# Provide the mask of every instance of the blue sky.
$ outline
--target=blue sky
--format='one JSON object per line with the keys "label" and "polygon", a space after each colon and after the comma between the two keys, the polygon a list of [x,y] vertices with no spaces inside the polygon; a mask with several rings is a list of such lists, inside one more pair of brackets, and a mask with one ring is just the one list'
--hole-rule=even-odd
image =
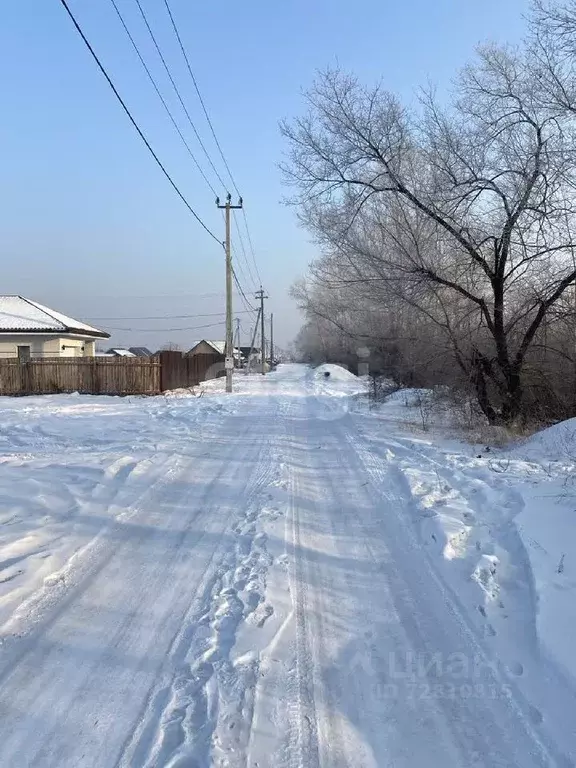
{"label": "blue sky", "polygon": [[[2,95],[0,217],[3,276],[1,293],[19,293],[106,328],[131,328],[112,332],[115,344],[140,343],[155,347],[172,340],[188,347],[196,338],[223,338],[223,327],[176,331],[213,322],[214,318],[151,320],[111,319],[216,313],[223,310],[223,256],[221,250],[196,224],[149,156],[76,33],[58,0],[32,0],[4,5],[0,30],[0,91]],[[284,345],[297,331],[301,320],[287,293],[291,282],[304,272],[315,251],[291,210],[280,203],[285,192],[278,167],[284,148],[277,121],[302,111],[301,90],[310,84],[317,69],[336,64],[368,81],[382,78],[386,86],[410,99],[417,86],[431,80],[445,93],[458,69],[472,57],[476,43],[487,40],[516,42],[522,37],[529,0],[406,0],[392,3],[387,0],[296,0],[283,2],[198,3],[187,0],[170,1],[213,122],[245,201],[258,266],[275,315],[277,340]],[[180,142],[129,43],[109,0],[68,0],[85,31],[156,151],[201,217],[223,237],[222,221],[211,194]],[[170,28],[162,0],[141,0],[180,86],[190,112],[216,163],[218,156]],[[140,19],[135,0],[116,0],[176,114],[182,114]],[[179,123],[201,163],[210,171],[184,117]],[[246,335],[250,329],[250,315],[240,314]],[[246,266],[243,286],[252,287]]]}

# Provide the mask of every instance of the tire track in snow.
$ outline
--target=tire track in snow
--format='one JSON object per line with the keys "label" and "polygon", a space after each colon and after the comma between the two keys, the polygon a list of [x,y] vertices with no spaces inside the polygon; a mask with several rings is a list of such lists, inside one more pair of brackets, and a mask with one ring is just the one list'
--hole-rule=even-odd
{"label": "tire track in snow", "polygon": [[[257,671],[257,659],[251,659],[247,669],[232,665],[230,657],[239,625],[246,616],[245,609],[255,606],[245,606],[240,596],[242,585],[237,583],[237,572],[249,559],[255,545],[253,523],[262,504],[262,494],[274,477],[276,470],[268,451],[268,441],[259,437],[256,456],[248,458],[255,466],[245,481],[244,490],[237,488],[238,498],[244,498],[242,506],[223,520],[218,532],[218,540],[195,588],[195,597],[182,621],[181,628],[173,640],[166,657],[162,686],[150,692],[147,704],[133,737],[125,746],[116,766],[208,765],[212,751],[230,755],[227,765],[234,766],[232,750],[241,755],[248,742],[252,715],[250,697]],[[223,698],[230,687],[248,699],[231,715],[223,705]],[[226,459],[222,456],[222,470],[206,491],[205,500],[218,497],[217,485],[231,479],[222,477],[227,468]],[[202,520],[209,528],[211,511],[209,503]],[[224,540],[226,533],[236,539],[234,550]],[[247,431],[254,428],[255,424],[247,424]]]}
{"label": "tire track in snow", "polygon": [[[150,663],[157,664],[149,649],[140,656],[139,625],[156,621],[159,634],[167,635],[163,625],[174,626],[190,607],[185,602],[188,595],[194,595],[197,585],[192,568],[190,582],[185,573],[193,550],[204,558],[212,547],[212,555],[222,541],[221,550],[226,548],[227,523],[235,513],[236,493],[242,491],[243,473],[249,474],[265,443],[259,434],[251,435],[254,426],[249,417],[243,417],[243,431],[236,429],[235,441],[227,435],[225,423],[211,437],[209,457],[204,445],[200,457],[175,455],[175,473],[164,473],[165,465],[160,465],[153,493],[135,508],[123,511],[131,519],[115,530],[121,540],[112,539],[97,569],[84,558],[81,563],[86,572],[77,589],[64,593],[56,608],[38,628],[28,650],[38,649],[29,663],[41,670],[38,680],[22,689],[21,696],[30,697],[39,686],[50,689],[50,695],[58,703],[59,717],[46,714],[52,725],[43,724],[42,733],[26,745],[25,754],[31,756],[31,764],[51,764],[49,755],[57,753],[64,743],[68,750],[81,749],[83,743],[92,743],[83,753],[87,765],[106,765],[115,741],[101,742],[100,726],[84,733],[77,746],[69,731],[85,706],[91,699],[104,717],[104,726],[118,738],[119,730],[106,723],[114,700],[105,693],[108,678],[116,698],[130,696],[124,679],[133,674],[137,702],[143,679],[150,678]],[[89,640],[94,649],[90,662],[70,663],[73,678],[65,680],[59,672],[58,647],[49,645],[47,635],[62,636],[61,625],[69,624],[74,615],[72,637],[66,629],[66,642],[74,642],[79,649]],[[111,583],[115,606],[122,620],[111,626],[109,636],[97,638],[107,627],[105,612],[108,606],[97,606],[100,591]],[[145,555],[156,540],[156,532],[162,537],[157,544],[170,547],[157,564]],[[118,669],[120,680],[114,679],[118,655],[127,653],[140,660],[134,669],[132,663]],[[14,755],[11,740],[7,739],[0,747],[0,755]],[[38,701],[30,712],[44,713],[47,702]],[[25,660],[26,652],[8,677],[14,679]],[[93,632],[83,615],[91,615],[95,609]],[[151,630],[142,625],[144,649]],[[148,595],[152,599],[150,620],[144,601]],[[143,574],[149,573],[149,579],[142,582],[138,571],[140,560]],[[125,720],[131,709],[122,706]],[[52,658],[38,667],[44,656]],[[40,681],[49,676],[48,687]],[[244,438],[246,443],[243,456],[241,445]],[[57,766],[71,764],[61,760]],[[179,575],[174,584],[172,574]]]}
{"label": "tire track in snow", "polygon": [[[318,588],[324,577],[322,565],[310,543],[310,510],[306,509],[306,529],[302,529],[302,497],[314,507],[313,520],[317,509],[310,496],[310,483],[321,484],[321,498],[317,512],[321,517],[323,505],[338,498],[339,490],[334,483],[334,474],[325,471],[326,457],[337,458],[339,445],[321,445],[309,422],[317,418],[309,409],[307,399],[301,399],[284,408],[285,424],[284,444],[282,448],[283,478],[279,483],[285,503],[285,558],[277,566],[285,562],[291,610],[263,651],[264,677],[258,684],[259,728],[268,730],[271,725],[277,732],[275,744],[271,744],[272,753],[259,750],[256,734],[248,753],[250,766],[286,766],[290,768],[315,768],[321,765],[342,766],[355,764],[358,754],[348,754],[348,763],[344,759],[347,754],[339,727],[326,715],[336,710],[336,705],[322,684],[321,667],[328,655],[325,639],[330,635],[324,620],[332,621],[329,611],[322,600],[323,590]],[[325,763],[327,745],[329,745],[329,763]],[[334,412],[322,403],[322,411]],[[261,711],[264,705],[269,712]]]}
{"label": "tire track in snow", "polygon": [[[65,611],[70,603],[89,587],[91,582],[105,567],[116,551],[124,536],[123,522],[138,514],[139,509],[158,495],[173,480],[179,469],[179,456],[164,456],[160,464],[155,466],[157,477],[151,484],[145,487],[127,507],[118,506],[118,515],[107,520],[92,538],[72,554],[64,565],[44,580],[43,584],[24,601],[0,629],[0,641],[3,650],[0,668],[0,685],[12,670],[34,647],[36,641]],[[94,507],[111,506],[117,501],[136,463],[122,472],[123,484],[115,487],[112,492],[105,486],[96,486],[88,514],[95,514]],[[111,540],[117,543],[110,546]]]}
{"label": "tire track in snow", "polygon": [[[261,766],[329,766],[434,765],[497,768],[564,765],[560,756],[549,753],[529,723],[502,696],[497,699],[418,699],[391,678],[389,652],[398,660],[409,654],[427,659],[434,652],[478,655],[486,683],[510,682],[494,678],[490,660],[464,627],[457,611],[422,559],[421,548],[405,510],[404,489],[396,483],[394,463],[369,456],[371,474],[358,456],[354,422],[348,417],[333,421],[323,420],[321,411],[312,407],[308,414],[309,426],[294,412],[292,443],[285,451],[292,507],[287,533],[293,618],[282,630],[293,638],[296,671],[284,663],[282,680],[274,670],[270,688],[263,679],[259,696],[260,706],[272,707],[271,697],[280,694],[294,703],[283,720],[271,719],[271,725],[287,731],[276,738],[276,746],[263,754],[254,743],[249,756]],[[443,685],[452,681],[435,675],[433,667],[421,682]],[[304,749],[310,725],[318,751]],[[293,532],[293,510],[297,510],[297,538]],[[390,682],[399,689],[396,695],[386,694]],[[296,618],[299,603],[303,603],[302,619]],[[268,726],[265,715],[259,715],[260,726]],[[276,718],[281,710],[275,703]]]}
{"label": "tire track in snow", "polygon": [[299,768],[304,765],[312,768],[319,765],[318,740],[316,710],[314,695],[314,680],[313,661],[307,624],[307,615],[311,609],[307,588],[309,575],[305,571],[305,563],[302,554],[302,543],[300,529],[300,508],[295,502],[298,492],[297,478],[291,473],[289,490],[290,504],[289,512],[290,528],[290,557],[289,582],[295,622],[295,684],[291,686],[291,698],[293,702],[290,706],[289,764],[291,768]]}
{"label": "tire track in snow", "polygon": [[[188,456],[179,476],[185,478],[188,471],[195,475],[216,466],[216,473],[204,485],[204,495],[198,499],[194,483],[190,484],[188,492],[184,493],[185,483],[176,493],[166,498],[163,492],[157,499],[160,511],[168,502],[169,517],[165,518],[154,512],[156,518],[169,526],[180,518],[189,505],[192,510],[180,524],[183,529],[173,547],[169,551],[171,558],[169,567],[165,572],[161,565],[145,566],[155,581],[146,581],[146,593],[156,597],[161,596],[165,602],[163,608],[155,607],[160,627],[169,620],[171,624],[175,623],[173,614],[179,617],[180,607],[170,597],[176,587],[170,583],[171,573],[176,569],[182,573],[185,563],[189,562],[191,548],[199,549],[204,558],[203,547],[216,547],[217,535],[225,536],[227,516],[221,515],[219,507],[223,504],[232,506],[233,499],[224,497],[214,489],[227,488],[230,480],[229,466],[237,453],[237,447],[232,441],[224,440],[227,451],[216,459],[204,459],[194,472],[192,461]],[[81,706],[84,700],[94,695],[94,689],[103,685],[96,685],[98,671],[108,667],[116,655],[118,649],[134,642],[134,620],[140,621],[142,612],[137,605],[127,605],[122,611],[123,618],[105,642],[98,642],[97,647],[102,649],[91,666],[82,670],[82,682],[79,687],[74,679],[75,690],[66,691],[66,699],[69,703],[68,711],[74,712],[75,701]],[[132,568],[134,558],[154,533],[153,527],[138,525],[126,539],[126,566]],[[41,764],[48,763],[47,755],[58,748],[56,739],[62,739],[61,727],[57,726],[48,734],[43,737],[41,750],[35,754],[34,761]],[[179,590],[177,601],[181,604],[186,595],[194,591],[196,585],[193,578],[192,584],[180,582],[175,585]],[[107,561],[107,568],[103,575],[105,583],[111,564],[115,561],[115,571],[121,566],[116,551]],[[143,671],[148,664],[145,655],[140,663]],[[73,600],[69,608],[75,611],[76,605]],[[136,680],[140,674],[138,669],[133,672]],[[97,758],[98,754],[90,752],[91,758]],[[188,606],[182,605],[182,616]],[[122,581],[131,579],[121,574]],[[129,592],[127,597],[132,598],[136,596]],[[107,751],[113,748],[107,744]],[[242,461],[236,465],[241,468]]]}
{"label": "tire track in snow", "polygon": [[[106,573],[106,569],[123,550],[129,551],[146,540],[154,537],[154,529],[136,524],[128,530],[118,528],[119,536],[95,567],[91,557],[90,562],[92,566],[78,586],[68,590],[57,604],[57,611],[49,615],[49,619],[40,626],[25,648],[25,652],[18,658],[18,663],[25,662],[25,657],[35,650],[38,645],[46,645],[46,635],[53,626],[79,603],[93,586],[94,582]],[[135,607],[127,607],[120,621],[115,624],[105,643],[99,643],[97,652],[91,662],[76,670],[78,677],[67,681],[58,681],[63,687],[61,700],[67,712],[72,712],[91,696],[100,667],[111,663],[117,648],[122,646],[130,631],[138,611]],[[124,509],[121,518],[125,520],[132,518],[145,508],[162,503],[167,487],[181,476],[190,464],[182,461],[182,457],[176,456],[169,463],[172,470],[166,473],[138,497],[138,501]],[[57,723],[53,729],[44,734],[40,746],[30,759],[30,765],[51,765],[50,755],[53,750],[58,751],[57,742],[62,737]],[[166,576],[158,571],[154,582],[146,584],[152,591],[161,589],[162,581],[166,581]],[[182,538],[176,551],[181,550],[184,543]],[[80,565],[89,565],[85,559]],[[184,493],[183,488],[179,493],[181,498]],[[20,669],[16,665],[15,674]],[[165,466],[164,460],[159,469]]]}

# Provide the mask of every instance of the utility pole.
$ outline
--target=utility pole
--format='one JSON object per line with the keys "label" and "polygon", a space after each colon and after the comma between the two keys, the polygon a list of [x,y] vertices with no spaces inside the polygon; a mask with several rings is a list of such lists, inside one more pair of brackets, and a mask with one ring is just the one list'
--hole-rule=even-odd
{"label": "utility pole", "polygon": [[261,334],[261,372],[263,376],[266,371],[265,341],[264,300],[270,298],[265,295],[262,286],[259,291],[256,291],[255,298],[260,300],[260,312]]}
{"label": "utility pole", "polygon": [[272,367],[274,360],[274,343],[273,338],[274,340],[273,331],[273,313],[270,313],[270,363]]}
{"label": "utility pole", "polygon": [[240,197],[237,205],[232,205],[231,200],[231,194],[228,193],[225,204],[221,206],[219,198],[216,198],[216,204],[218,208],[225,210],[225,241],[224,245],[225,251],[226,275],[226,324],[225,357],[226,393],[232,393],[232,374],[234,366],[233,343],[232,316],[232,272],[231,249],[230,224],[231,210],[243,208],[243,202]]}
{"label": "utility pole", "polygon": [[235,335],[234,348],[238,350],[237,366],[240,367],[241,362],[240,343],[240,318],[236,318],[236,330]]}
{"label": "utility pole", "polygon": [[258,323],[260,315],[260,307],[258,313],[254,327],[250,348],[247,365],[245,371],[246,374],[248,374],[250,368],[253,351],[258,327]]}

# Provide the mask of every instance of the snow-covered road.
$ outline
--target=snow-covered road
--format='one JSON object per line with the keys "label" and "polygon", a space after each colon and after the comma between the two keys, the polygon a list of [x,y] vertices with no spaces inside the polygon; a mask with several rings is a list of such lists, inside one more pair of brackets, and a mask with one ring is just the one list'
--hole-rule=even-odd
{"label": "snow-covered road", "polygon": [[9,477],[14,495],[5,500],[0,527],[0,766],[20,767],[209,766],[245,767],[500,768],[574,765],[573,690],[558,690],[552,669],[543,665],[539,690],[545,702],[547,684],[559,693],[553,725],[520,686],[524,666],[501,662],[489,632],[483,632],[422,543],[412,520],[413,493],[397,458],[417,466],[427,460],[404,438],[382,435],[377,451],[366,435],[363,419],[349,409],[350,395],[362,388],[357,382],[325,380],[298,366],[285,366],[267,377],[240,379],[240,394],[126,401],[101,398],[33,398],[27,406],[5,399],[1,437],[6,440],[0,471],[3,493]]}

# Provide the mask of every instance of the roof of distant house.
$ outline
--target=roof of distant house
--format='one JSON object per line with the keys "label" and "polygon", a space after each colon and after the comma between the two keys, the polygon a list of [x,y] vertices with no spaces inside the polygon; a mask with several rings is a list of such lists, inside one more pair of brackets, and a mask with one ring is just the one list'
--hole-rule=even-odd
{"label": "roof of distant house", "polygon": [[[224,355],[225,353],[225,341],[217,341],[202,339],[194,344],[192,348],[190,349],[188,354],[194,350],[199,344],[204,343],[212,347],[217,354]],[[238,349],[235,347],[233,354],[236,355],[240,354]]]}
{"label": "roof of distant house", "polygon": [[13,333],[63,333],[94,337],[109,338],[110,334],[83,323],[31,300],[18,295],[0,295],[0,334]]}
{"label": "roof of distant house", "polygon": [[126,357],[137,357],[134,353],[127,349],[121,348],[112,348],[108,350],[108,353],[115,356]]}
{"label": "roof of distant house", "polygon": [[152,357],[153,353],[149,349],[145,347],[130,347],[128,350],[136,356],[143,357]]}
{"label": "roof of distant house", "polygon": [[213,348],[217,353],[221,354],[225,354],[225,341],[202,340],[207,344]]}

